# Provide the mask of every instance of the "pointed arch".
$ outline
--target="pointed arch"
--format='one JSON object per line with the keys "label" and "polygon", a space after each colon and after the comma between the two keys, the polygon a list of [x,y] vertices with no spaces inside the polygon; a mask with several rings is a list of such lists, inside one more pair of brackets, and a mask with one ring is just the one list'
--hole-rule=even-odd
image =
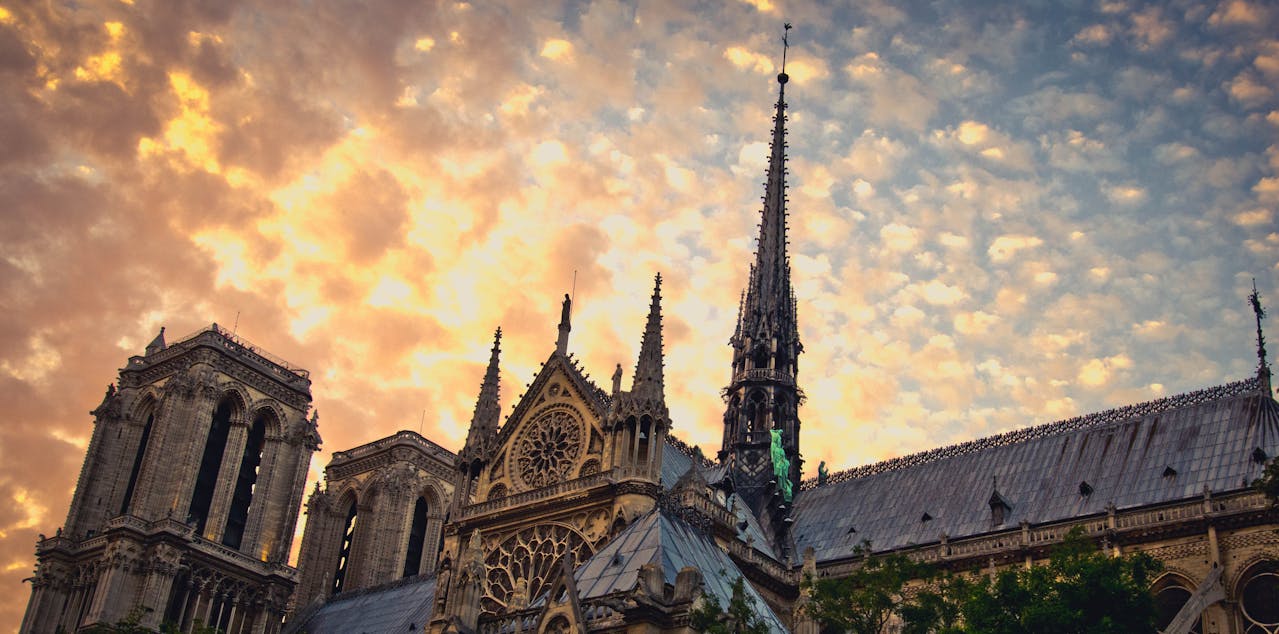
{"label": "pointed arch", "polygon": [[354,491],[350,490],[341,496],[337,507],[340,518],[344,518],[341,524],[341,531],[338,536],[340,540],[337,559],[332,577],[331,595],[336,595],[340,593],[345,585],[347,574],[350,570],[350,561],[357,523],[359,507],[359,499]]}
{"label": "pointed arch", "polygon": [[130,418],[134,420],[141,420],[143,424],[138,440],[129,476],[119,510],[120,515],[127,515],[132,504],[138,478],[143,464],[153,428],[158,401],[156,390],[152,387],[141,397],[131,412]]}
{"label": "pointed arch", "polygon": [[252,503],[269,429],[279,429],[281,417],[278,412],[270,407],[261,407],[253,413],[240,462],[240,466],[233,491],[231,503],[223,533],[222,544],[232,548],[240,548],[247,523],[250,508]]}
{"label": "pointed arch", "polygon": [[425,540],[427,536],[428,503],[424,495],[419,495],[415,500],[410,511],[411,517],[405,558],[403,566],[403,578],[419,574],[425,549]]}
{"label": "pointed arch", "polygon": [[231,426],[238,416],[242,421],[244,416],[243,402],[236,391],[228,390],[219,400],[210,421],[198,472],[193,487],[188,514],[189,523],[194,524],[196,534],[203,534],[210,511]]}

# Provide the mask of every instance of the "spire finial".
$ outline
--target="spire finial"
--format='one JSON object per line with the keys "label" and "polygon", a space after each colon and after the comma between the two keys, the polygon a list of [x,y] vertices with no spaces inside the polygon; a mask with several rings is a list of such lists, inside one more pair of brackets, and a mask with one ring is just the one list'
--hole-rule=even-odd
{"label": "spire finial", "polygon": [[1269,386],[1270,370],[1266,358],[1265,341],[1262,326],[1262,319],[1267,315],[1261,303],[1259,294],[1254,277],[1252,282],[1253,291],[1248,297],[1254,313],[1257,335],[1257,353],[1259,362],[1258,369],[1258,378],[1262,380],[1269,393]]}
{"label": "spire finial", "polygon": [[788,39],[788,33],[792,28],[791,23],[785,21],[782,42],[783,40],[783,57],[781,67],[781,71],[778,76],[779,83],[786,84],[789,78],[785,71],[789,44]]}

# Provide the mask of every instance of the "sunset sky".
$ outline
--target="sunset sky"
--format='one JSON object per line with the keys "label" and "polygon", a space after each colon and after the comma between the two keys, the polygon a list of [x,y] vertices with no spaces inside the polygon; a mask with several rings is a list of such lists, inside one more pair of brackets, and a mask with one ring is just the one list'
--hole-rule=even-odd
{"label": "sunset sky", "polygon": [[465,435],[495,327],[503,327],[502,396],[506,412],[553,349],[561,297],[576,284],[571,349],[601,385],[620,361],[630,381],[655,272],[663,274],[668,399],[677,435],[712,452],[718,448],[733,321],[754,249],[784,20],[794,24],[788,63],[790,240],[804,354],[800,362],[805,464],[844,468],[999,432],[1249,377],[1256,367],[1254,320],[1246,300],[1254,277],[1265,303],[1279,310],[1279,11],[1268,2],[877,2],[742,1],[682,2],[47,1],[0,0],[0,534],[0,632],[17,628],[27,599],[36,537],[61,526],[92,429],[91,411],[120,367],[165,325],[170,341],[216,322],[310,372],[324,446],[312,461],[312,485],[332,453],[407,428],[457,449]]}

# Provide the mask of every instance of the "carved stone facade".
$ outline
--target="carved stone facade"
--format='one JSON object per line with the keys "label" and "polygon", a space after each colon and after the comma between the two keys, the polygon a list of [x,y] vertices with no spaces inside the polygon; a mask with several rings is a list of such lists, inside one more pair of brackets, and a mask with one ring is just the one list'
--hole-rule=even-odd
{"label": "carved stone facade", "polygon": [[392,436],[345,451],[336,452],[326,471],[324,487],[317,486],[306,503],[307,521],[298,563],[300,581],[294,602],[298,611],[340,592],[351,592],[421,574],[434,574],[444,521],[453,493],[453,454],[412,431],[402,431]]}
{"label": "carved stone facade", "polygon": [[162,330],[143,355],[131,357],[93,414],[96,423],[65,525],[37,544],[37,568],[22,633],[68,631],[98,623],[114,623],[141,608],[143,625],[156,628],[164,621],[188,627],[198,621],[231,632],[277,632],[296,576],[287,563],[310,458],[320,443],[315,416],[307,417],[311,399],[308,373],[272,357],[215,325],[175,343],[166,344]]}

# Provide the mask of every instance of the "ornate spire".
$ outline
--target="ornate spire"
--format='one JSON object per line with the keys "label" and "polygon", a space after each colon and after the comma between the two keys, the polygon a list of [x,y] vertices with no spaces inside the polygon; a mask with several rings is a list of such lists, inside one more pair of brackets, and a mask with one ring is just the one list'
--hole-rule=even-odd
{"label": "ornate spire", "polygon": [[786,106],[784,91],[790,77],[784,72],[785,58],[788,41],[784,35],[783,71],[777,76],[779,95],[776,106],[757,251],[745,297],[741,336],[753,337],[757,340],[777,338],[782,345],[793,344],[798,345],[798,336],[790,277],[789,259],[787,253],[786,168],[785,138]]}
{"label": "ornate spire", "polygon": [[1265,341],[1261,323],[1266,313],[1261,303],[1259,294],[1256,285],[1255,278],[1253,278],[1253,292],[1248,296],[1254,313],[1257,333],[1258,377],[1269,395],[1270,389],[1270,370],[1266,358]]}
{"label": "ornate spire", "polygon": [[638,396],[664,398],[663,352],[661,306],[661,276],[659,272],[655,278],[655,284],[644,334],[635,373],[633,377],[632,392]]}
{"label": "ornate spire", "polygon": [[474,411],[463,453],[472,458],[481,457],[485,450],[486,441],[496,432],[500,418],[500,399],[499,365],[501,330],[500,326],[495,333],[489,361]]}

